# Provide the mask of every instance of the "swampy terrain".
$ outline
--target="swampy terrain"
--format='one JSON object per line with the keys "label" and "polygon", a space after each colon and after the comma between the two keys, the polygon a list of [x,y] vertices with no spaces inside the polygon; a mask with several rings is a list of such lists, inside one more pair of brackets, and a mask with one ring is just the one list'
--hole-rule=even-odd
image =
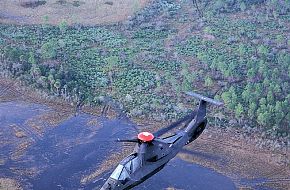
{"label": "swampy terrain", "polygon": [[210,106],[208,110],[209,124],[201,137],[187,147],[159,173],[135,189],[274,189],[290,189],[290,150],[290,0],[195,0],[42,0],[0,0],[0,189],[98,189],[119,161],[133,149],[131,144],[113,142],[116,138],[133,137],[140,131],[154,131],[169,124],[193,110],[198,102],[184,94],[188,91],[197,92],[224,102],[224,106],[219,108]]}
{"label": "swampy terrain", "polygon": [[[1,89],[0,114],[1,137],[0,154],[1,165],[0,169],[1,189],[99,189],[120,160],[132,150],[133,146],[129,144],[115,143],[114,139],[135,136],[139,130],[153,129],[158,125],[148,122],[148,125],[139,125],[131,121],[123,115],[112,114],[102,115],[97,112],[91,113],[86,109],[76,112],[70,104],[57,100],[42,99],[40,94],[33,94],[27,95],[26,88],[21,88],[9,81],[2,82]],[[289,175],[289,154],[288,149],[274,150],[256,147],[254,143],[239,137],[241,133],[236,131],[237,136],[232,136],[233,131],[217,131],[210,126],[200,139],[191,144],[165,167],[162,171],[134,189],[203,189],[208,190],[245,189],[288,189],[290,184]]]}

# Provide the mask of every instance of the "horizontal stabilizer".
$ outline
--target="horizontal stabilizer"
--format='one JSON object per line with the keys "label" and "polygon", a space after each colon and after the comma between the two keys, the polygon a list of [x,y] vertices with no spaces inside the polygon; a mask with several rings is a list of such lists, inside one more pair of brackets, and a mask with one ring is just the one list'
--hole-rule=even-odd
{"label": "horizontal stabilizer", "polygon": [[219,106],[223,105],[223,103],[219,101],[217,101],[215,100],[201,95],[193,92],[186,92],[187,95],[191,96],[196,98],[207,102],[215,105]]}

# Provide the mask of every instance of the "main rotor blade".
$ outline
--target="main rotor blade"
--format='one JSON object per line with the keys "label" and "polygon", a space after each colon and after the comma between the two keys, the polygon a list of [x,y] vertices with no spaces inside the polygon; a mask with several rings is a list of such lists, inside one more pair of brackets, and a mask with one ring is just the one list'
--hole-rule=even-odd
{"label": "main rotor blade", "polygon": [[119,142],[128,142],[137,143],[138,141],[138,139],[118,139],[114,141]]}
{"label": "main rotor blade", "polygon": [[161,129],[153,134],[155,135],[153,136],[157,137],[161,136],[171,130],[177,127],[182,123],[187,121],[191,119],[196,115],[196,111],[193,111],[193,112],[180,119],[166,127]]}

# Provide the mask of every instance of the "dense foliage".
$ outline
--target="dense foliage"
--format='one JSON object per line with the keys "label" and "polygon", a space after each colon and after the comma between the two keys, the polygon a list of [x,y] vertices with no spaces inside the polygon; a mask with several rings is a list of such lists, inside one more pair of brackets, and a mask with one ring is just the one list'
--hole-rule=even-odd
{"label": "dense foliage", "polygon": [[58,26],[41,25],[25,26],[0,25],[1,66],[1,75],[19,79],[35,87],[46,91],[50,94],[60,96],[72,101],[84,100],[90,104],[100,104],[107,95],[120,102],[129,115],[143,117],[149,117],[160,120],[171,118],[185,114],[191,106],[188,98],[183,97],[182,92],[188,90],[197,91],[209,95],[214,95],[225,102],[227,108],[216,116],[224,121],[235,120],[241,125],[261,126],[277,134],[284,134],[290,131],[289,127],[290,115],[290,52],[290,38],[289,34],[290,26],[290,1],[241,0],[237,1],[230,0],[204,1],[201,5],[203,16],[202,20],[193,14],[187,2],[182,2],[170,0],[159,0],[135,15],[135,17],[121,25],[90,27],[78,25],[68,27],[64,21]]}

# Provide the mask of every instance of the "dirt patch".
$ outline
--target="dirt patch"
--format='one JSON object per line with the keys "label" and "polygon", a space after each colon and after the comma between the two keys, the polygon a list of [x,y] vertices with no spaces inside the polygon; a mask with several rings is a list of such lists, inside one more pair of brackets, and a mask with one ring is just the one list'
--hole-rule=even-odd
{"label": "dirt patch", "polygon": [[15,181],[15,180],[7,178],[0,178],[0,190],[9,190],[9,189],[13,190],[11,189],[16,190],[22,190],[22,189],[18,183],[18,182]]}
{"label": "dirt patch", "polygon": [[20,130],[18,126],[14,124],[13,126],[9,126],[13,128],[15,136],[18,138],[22,138],[27,137],[27,134],[23,131],[21,129]]}
{"label": "dirt patch", "polygon": [[60,23],[65,20],[69,24],[82,24],[87,25],[106,24],[118,22],[125,20],[131,15],[135,12],[144,7],[151,0],[109,0],[88,0],[84,1],[70,0],[48,0],[44,1],[28,0],[20,2],[17,0],[2,0],[0,3],[0,23],[27,24],[52,24],[56,25]]}
{"label": "dirt patch", "polygon": [[29,140],[27,140],[23,142],[18,145],[15,150],[11,155],[11,159],[14,160],[18,160],[24,155],[26,151],[32,144],[33,143]]}

